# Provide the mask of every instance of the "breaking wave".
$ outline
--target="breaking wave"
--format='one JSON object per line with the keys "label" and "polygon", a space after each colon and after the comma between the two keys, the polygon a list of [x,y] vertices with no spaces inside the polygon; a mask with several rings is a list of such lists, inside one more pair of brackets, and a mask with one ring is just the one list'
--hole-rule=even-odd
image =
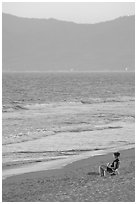
{"label": "breaking wave", "polygon": [[106,99],[102,98],[96,98],[86,99],[88,100],[85,99],[81,100],[82,105],[83,104],[87,104],[102,103],[106,103],[121,102],[126,102],[135,101],[135,98],[133,97],[127,97],[123,96],[125,97],[122,97],[118,98],[120,97],[114,98],[104,98]]}
{"label": "breaking wave", "polygon": [[11,112],[21,110],[28,110],[28,108],[24,106],[16,104],[17,105],[10,104],[12,105],[3,105],[2,110],[3,114],[5,112]]}
{"label": "breaking wave", "polygon": [[94,98],[82,99],[78,101],[77,100],[71,101],[57,102],[56,104],[55,102],[51,103],[33,103],[25,104],[25,102],[19,101],[12,101],[11,103],[2,106],[2,112],[10,112],[24,110],[34,110],[43,109],[47,107],[54,107],[68,105],[72,105],[72,106],[84,104],[90,105],[91,104],[111,103],[119,102],[130,102],[135,101],[135,98],[133,97],[127,97],[123,96],[125,97],[109,98]]}

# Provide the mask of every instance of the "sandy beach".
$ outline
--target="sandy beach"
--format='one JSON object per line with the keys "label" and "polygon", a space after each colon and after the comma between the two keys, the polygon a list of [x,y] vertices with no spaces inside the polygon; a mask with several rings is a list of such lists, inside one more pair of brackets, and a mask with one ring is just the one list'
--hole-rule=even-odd
{"label": "sandy beach", "polygon": [[60,169],[49,170],[45,171],[41,171],[19,175],[13,176],[3,180],[3,202],[66,202],[117,202],[135,202],[135,149],[130,149],[128,150],[122,150],[120,159],[121,161],[120,169],[120,173],[118,176],[114,176],[100,177],[98,173],[98,169],[99,165],[107,163],[112,162],[113,158],[111,153],[106,155],[96,156],[74,162]]}

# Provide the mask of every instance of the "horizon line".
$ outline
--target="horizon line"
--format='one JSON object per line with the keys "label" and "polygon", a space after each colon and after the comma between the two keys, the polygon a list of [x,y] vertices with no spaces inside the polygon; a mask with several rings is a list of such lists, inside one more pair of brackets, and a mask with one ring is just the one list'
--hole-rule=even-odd
{"label": "horizon line", "polygon": [[93,25],[97,24],[110,22],[121,18],[130,17],[135,17],[135,14],[129,15],[120,16],[115,18],[102,21],[100,21],[92,23],[80,23],[73,21],[66,20],[62,20],[57,18],[51,18],[53,17],[49,18],[44,18],[38,17],[40,18],[36,17],[30,17],[18,16],[14,14],[3,12],[1,13],[7,15],[8,15],[18,18],[26,19],[31,20],[50,20],[48,21],[53,20],[62,22],[71,23],[72,23],[80,25]]}
{"label": "horizon line", "polygon": [[127,73],[131,73],[129,72],[134,73],[136,72],[134,71],[127,71],[123,70],[122,72],[122,70],[118,71],[119,70],[113,71],[106,70],[104,71],[2,71],[2,73],[102,73],[106,72],[113,73],[120,73],[118,72]]}

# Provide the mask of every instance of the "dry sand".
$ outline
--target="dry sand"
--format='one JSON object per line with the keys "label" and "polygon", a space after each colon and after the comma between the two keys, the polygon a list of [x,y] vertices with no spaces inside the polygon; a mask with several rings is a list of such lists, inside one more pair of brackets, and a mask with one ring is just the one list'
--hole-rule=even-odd
{"label": "dry sand", "polygon": [[86,159],[74,162],[68,165],[61,169],[50,170],[38,172],[24,174],[10,177],[4,180],[3,181],[3,202],[62,202],[60,201],[69,202],[107,202],[135,202],[135,149],[130,149],[121,151],[121,158],[120,173],[118,176],[114,176],[100,177],[98,173],[98,169],[99,165],[110,162],[112,162],[113,158],[111,153],[104,155],[100,156],[96,156]]}

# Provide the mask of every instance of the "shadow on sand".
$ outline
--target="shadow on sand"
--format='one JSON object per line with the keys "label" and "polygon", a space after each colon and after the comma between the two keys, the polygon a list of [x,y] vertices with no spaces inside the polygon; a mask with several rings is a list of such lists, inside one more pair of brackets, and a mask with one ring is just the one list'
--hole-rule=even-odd
{"label": "shadow on sand", "polygon": [[99,173],[97,172],[88,172],[87,175],[99,175]]}

